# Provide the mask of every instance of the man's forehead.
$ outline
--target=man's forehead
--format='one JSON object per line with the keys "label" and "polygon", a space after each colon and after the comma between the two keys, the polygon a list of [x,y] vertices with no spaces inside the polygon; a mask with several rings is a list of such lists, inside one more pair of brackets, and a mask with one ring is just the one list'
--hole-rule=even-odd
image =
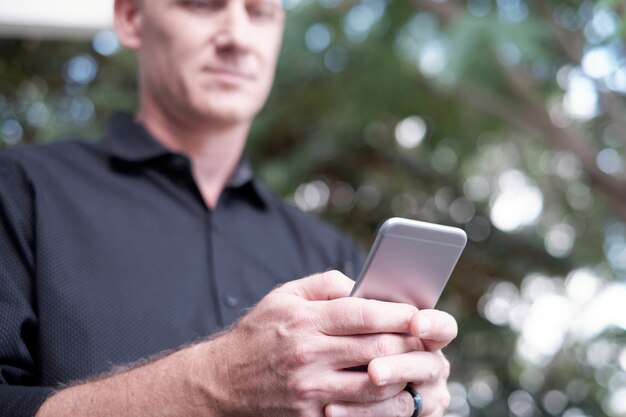
{"label": "man's forehead", "polygon": [[[275,3],[284,8],[285,0],[203,0],[207,2],[218,2],[227,3],[233,1],[240,1],[244,3],[255,3],[264,2]],[[184,0],[134,0],[139,6],[143,3],[148,3],[169,2],[179,2]]]}
{"label": "man's forehead", "polygon": [[[232,2],[241,2],[244,6],[253,5],[270,4],[276,6],[284,12],[286,0],[194,0],[200,3],[205,3],[213,5],[226,5]],[[141,10],[146,6],[152,8],[159,5],[182,3],[190,1],[188,0],[128,0],[134,2],[137,8]]]}

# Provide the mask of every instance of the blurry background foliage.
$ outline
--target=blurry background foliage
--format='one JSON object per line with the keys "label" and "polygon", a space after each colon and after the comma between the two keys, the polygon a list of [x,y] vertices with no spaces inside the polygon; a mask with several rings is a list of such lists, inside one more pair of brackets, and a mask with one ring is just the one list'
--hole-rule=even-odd
{"label": "blurry background foliage", "polygon": [[[613,416],[626,416],[626,53],[626,6],[623,1],[491,0],[284,0],[289,16],[275,87],[269,103],[254,127],[248,150],[263,181],[294,204],[332,222],[367,248],[380,221],[390,216],[402,216],[463,227],[471,239],[439,306],[455,315],[460,324],[460,336],[446,351],[453,365],[450,386],[453,400],[447,416]],[[107,117],[116,109],[134,110],[136,104],[135,57],[120,49],[112,32],[100,32],[91,43],[0,39],[0,146],[50,141],[75,131],[96,139]]]}

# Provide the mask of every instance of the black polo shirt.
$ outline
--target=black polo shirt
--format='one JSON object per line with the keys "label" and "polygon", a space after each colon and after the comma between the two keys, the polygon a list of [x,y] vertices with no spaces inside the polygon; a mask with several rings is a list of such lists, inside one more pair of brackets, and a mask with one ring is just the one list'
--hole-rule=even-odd
{"label": "black polo shirt", "polygon": [[243,161],[213,210],[205,205],[193,178],[189,158],[168,151],[128,115],[119,113],[112,119],[103,141],[95,144],[77,140],[39,146],[19,147],[0,153],[0,409],[0,416],[33,415],[55,386],[108,371],[115,365],[130,363],[207,336],[235,321],[243,312],[279,283],[330,269],[339,269],[350,275],[361,265],[360,253],[348,240],[329,226],[284,203],[253,179],[249,166]]}

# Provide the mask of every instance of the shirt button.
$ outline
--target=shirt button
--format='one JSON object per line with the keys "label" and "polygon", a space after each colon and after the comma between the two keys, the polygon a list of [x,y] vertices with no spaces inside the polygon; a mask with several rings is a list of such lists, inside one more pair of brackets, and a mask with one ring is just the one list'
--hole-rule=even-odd
{"label": "shirt button", "polygon": [[225,295],[224,300],[225,304],[229,307],[233,308],[238,306],[239,304],[239,300],[237,296],[233,293],[229,293]]}

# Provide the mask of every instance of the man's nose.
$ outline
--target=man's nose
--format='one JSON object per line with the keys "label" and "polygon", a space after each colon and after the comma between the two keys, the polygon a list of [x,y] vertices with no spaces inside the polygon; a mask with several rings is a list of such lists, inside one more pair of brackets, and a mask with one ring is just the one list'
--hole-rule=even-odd
{"label": "man's nose", "polygon": [[219,23],[218,30],[215,36],[215,40],[218,47],[223,48],[229,48],[246,49],[251,38],[251,23],[244,1],[230,1],[221,14]]}

